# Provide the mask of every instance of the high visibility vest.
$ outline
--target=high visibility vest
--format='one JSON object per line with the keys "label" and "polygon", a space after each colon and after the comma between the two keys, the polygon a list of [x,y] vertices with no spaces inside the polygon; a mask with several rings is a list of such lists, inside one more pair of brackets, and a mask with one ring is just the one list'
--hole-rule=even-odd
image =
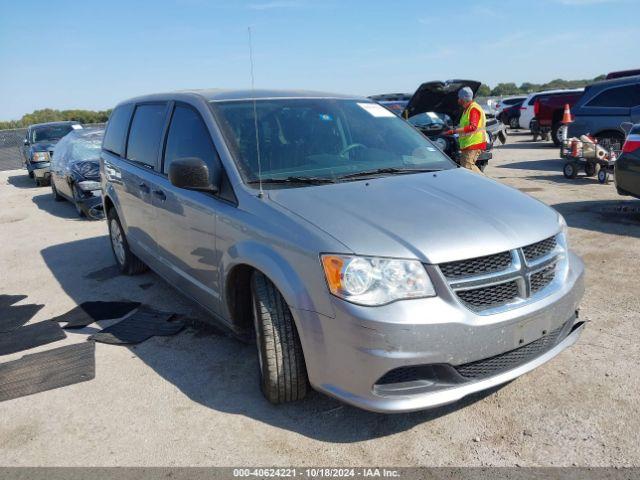
{"label": "high visibility vest", "polygon": [[486,132],[486,119],[484,111],[476,102],[472,102],[463,113],[460,122],[460,127],[464,127],[470,124],[469,120],[471,109],[476,108],[480,113],[480,119],[478,123],[477,128],[474,132],[464,133],[460,134],[459,141],[460,149],[464,149],[474,145],[484,143],[488,140]]}

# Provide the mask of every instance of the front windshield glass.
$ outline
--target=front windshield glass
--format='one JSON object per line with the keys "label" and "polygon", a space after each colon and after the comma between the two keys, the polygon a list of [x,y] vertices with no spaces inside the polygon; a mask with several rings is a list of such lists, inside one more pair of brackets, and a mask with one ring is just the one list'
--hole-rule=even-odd
{"label": "front windshield glass", "polygon": [[[437,170],[453,168],[454,164],[420,133],[390,111],[375,103],[355,100],[323,99],[267,99],[255,101],[262,174],[262,179],[284,179],[288,177],[308,177],[337,180],[341,177],[379,169],[396,169]],[[246,182],[255,182],[258,178],[258,161],[254,112],[254,101],[236,101],[210,102],[224,134],[227,143]]]}
{"label": "front windshield glass", "polygon": [[442,128],[446,127],[445,121],[442,117],[437,114],[433,112],[425,112],[411,117],[407,120],[413,125],[419,127]]}
{"label": "front windshield glass", "polygon": [[100,137],[99,138],[78,140],[72,143],[72,155],[73,161],[83,161],[99,159],[102,141]]}
{"label": "front windshield glass", "polygon": [[32,134],[33,138],[33,143],[48,141],[58,140],[63,137],[67,134],[73,129],[69,123],[64,125],[55,125],[51,126],[41,127],[34,129]]}

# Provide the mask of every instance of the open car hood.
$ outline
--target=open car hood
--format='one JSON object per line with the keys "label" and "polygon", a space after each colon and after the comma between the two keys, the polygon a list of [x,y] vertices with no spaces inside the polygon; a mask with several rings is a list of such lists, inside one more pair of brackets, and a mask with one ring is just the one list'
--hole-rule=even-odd
{"label": "open car hood", "polygon": [[482,82],[470,80],[457,80],[437,81],[433,81],[424,83],[418,88],[409,101],[406,107],[403,116],[407,115],[408,118],[421,113],[428,112],[442,113],[448,115],[455,124],[458,124],[462,111],[457,102],[457,95],[459,90],[466,86],[470,87],[475,96]]}

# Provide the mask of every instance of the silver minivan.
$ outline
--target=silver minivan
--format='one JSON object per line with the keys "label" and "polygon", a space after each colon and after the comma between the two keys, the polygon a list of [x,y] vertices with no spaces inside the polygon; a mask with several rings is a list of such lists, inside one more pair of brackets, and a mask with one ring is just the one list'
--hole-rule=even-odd
{"label": "silver minivan", "polygon": [[150,268],[210,312],[212,318],[242,337],[255,337],[263,392],[269,402],[278,403],[302,399],[310,387],[358,407],[381,412],[407,412],[451,403],[467,395],[508,382],[547,361],[575,342],[583,328],[576,311],[584,289],[582,261],[568,249],[566,222],[556,211],[528,196],[492,180],[457,167],[436,146],[406,122],[370,99],[301,91],[229,91],[211,90],[152,95],[124,101],[112,111],[101,150],[101,178],[104,205],[115,259],[123,273],[134,274]]}

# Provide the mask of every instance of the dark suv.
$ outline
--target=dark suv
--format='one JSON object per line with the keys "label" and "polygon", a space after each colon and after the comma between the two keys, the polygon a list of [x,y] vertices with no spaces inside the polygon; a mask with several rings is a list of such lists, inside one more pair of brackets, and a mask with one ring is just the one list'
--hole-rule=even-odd
{"label": "dark suv", "polygon": [[26,168],[30,177],[35,179],[37,185],[48,184],[50,176],[50,163],[56,143],[63,137],[73,130],[82,128],[78,122],[72,121],[63,121],[61,122],[50,122],[30,125],[27,130],[22,149],[23,159]]}
{"label": "dark suv", "polygon": [[569,137],[579,136],[585,134],[590,134],[606,147],[610,146],[619,151],[624,143],[625,135],[620,125],[625,122],[640,123],[640,75],[622,78],[602,81],[587,86],[583,95],[572,110],[575,118],[573,123],[569,125],[568,133]]}

